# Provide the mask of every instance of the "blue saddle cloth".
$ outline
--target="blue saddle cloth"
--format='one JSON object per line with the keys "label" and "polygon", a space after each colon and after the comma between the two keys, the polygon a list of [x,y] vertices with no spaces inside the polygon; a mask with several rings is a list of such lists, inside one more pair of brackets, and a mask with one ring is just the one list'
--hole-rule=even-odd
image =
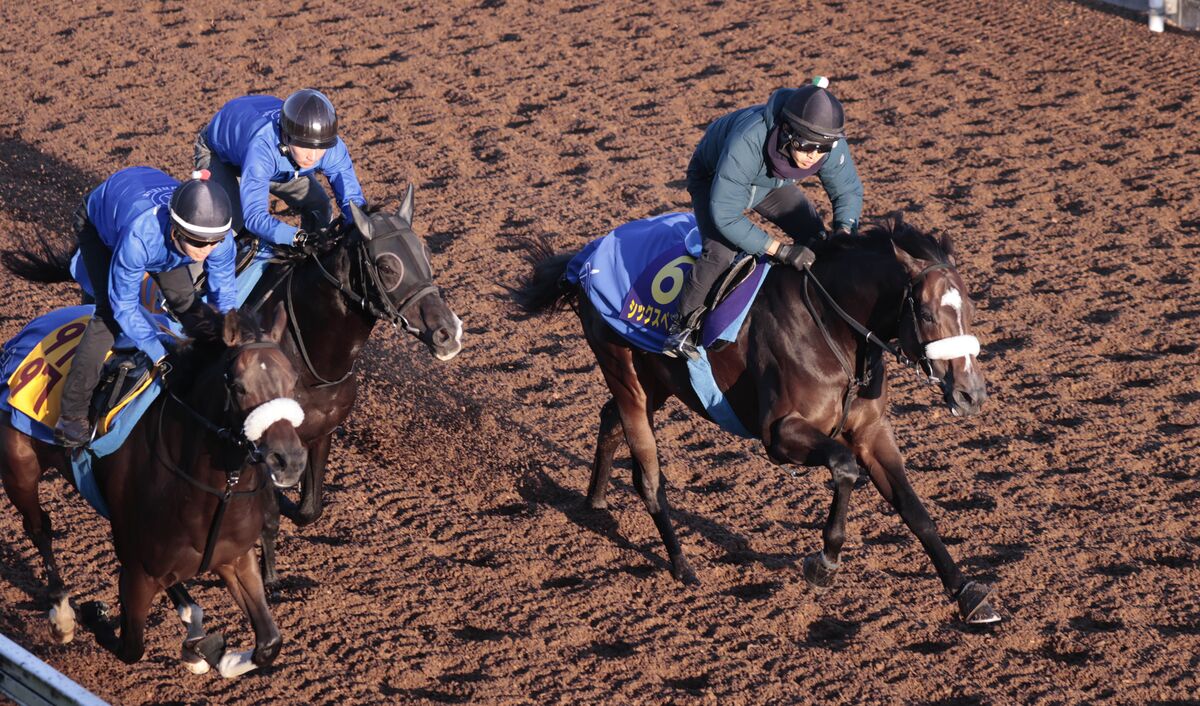
{"label": "blue saddle cloth", "polygon": [[[53,428],[10,404],[9,380],[33,349],[54,331],[75,320],[93,314],[94,308],[91,304],[59,309],[34,319],[0,349],[0,411],[7,413],[10,425],[17,430],[47,444],[55,444]],[[108,510],[98,487],[92,468],[94,460],[112,453],[123,444],[140,418],[161,392],[161,384],[155,379],[150,385],[115,415],[106,433],[94,439],[90,445],[72,454],[72,469],[76,486],[84,497],[102,516],[109,517]],[[166,342],[179,334],[179,325],[167,317],[144,312],[160,330],[160,337]],[[47,383],[54,395],[61,394],[61,380],[52,379]],[[132,347],[132,342],[120,335],[114,347]]]}
{"label": "blue saddle cloth", "polygon": [[[678,298],[695,259],[701,254],[702,244],[693,213],[669,213],[628,223],[589,243],[571,260],[564,275],[567,281],[579,286],[604,321],[633,346],[654,353],[661,352],[671,318],[678,315]],[[692,385],[712,419],[728,431],[747,437],[752,437],[737,418],[714,380],[705,349],[718,341],[735,341],[771,264],[761,257],[751,274],[707,317],[700,337],[701,359],[687,363]]]}

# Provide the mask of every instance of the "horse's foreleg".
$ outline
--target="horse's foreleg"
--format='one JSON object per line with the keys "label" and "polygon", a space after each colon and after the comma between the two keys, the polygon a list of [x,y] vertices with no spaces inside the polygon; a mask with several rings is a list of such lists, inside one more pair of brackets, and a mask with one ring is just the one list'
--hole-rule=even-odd
{"label": "horse's foreleg", "polygon": [[203,626],[204,612],[201,606],[193,600],[183,584],[175,584],[166,591],[187,632],[181,648],[181,659],[188,670],[196,674],[203,674],[209,671],[210,663],[218,659],[223,648],[223,637],[218,633],[207,636]]}
{"label": "horse's foreleg", "polygon": [[302,484],[300,504],[294,516],[289,517],[299,526],[304,526],[315,522],[321,515],[323,511],[323,479],[332,438],[332,434],[327,434],[313,442],[309,449],[308,460]]}
{"label": "horse's foreleg", "polygon": [[40,505],[39,486],[42,468],[30,438],[6,426],[0,441],[0,476],[6,493],[21,516],[24,530],[41,557],[45,569],[51,607],[48,615],[52,637],[58,644],[65,644],[73,640],[77,617],[70,603],[70,595],[61,576],[52,547],[52,524],[49,516]]}
{"label": "horse's foreleg", "polygon": [[967,623],[992,623],[1000,620],[987,598],[991,590],[984,584],[965,580],[939,535],[935,524],[906,477],[903,458],[895,442],[891,427],[884,419],[878,424],[860,434],[856,443],[857,450],[875,486],[883,497],[898,513],[904,522],[918,539],[930,557],[947,593],[957,602],[961,616]]}
{"label": "horse's foreleg", "polygon": [[607,507],[606,494],[611,477],[612,466],[616,450],[622,438],[622,426],[620,416],[615,399],[610,398],[601,409],[598,437],[591,478],[587,493],[587,499],[591,508],[600,509]]}
{"label": "horse's foreleg", "polygon": [[263,491],[267,500],[264,509],[264,526],[261,534],[262,546],[261,553],[262,574],[265,585],[272,588],[278,585],[279,581],[276,571],[276,546],[280,525],[280,515],[279,494],[273,486],[268,485]]}
{"label": "horse's foreleg", "polygon": [[832,503],[823,531],[823,550],[804,559],[804,576],[813,586],[824,587],[830,586],[840,566],[841,552],[845,539],[845,528],[849,502],[860,471],[852,452],[846,446],[833,440],[797,415],[788,415],[778,422],[769,447],[770,455],[778,460],[809,466],[825,466],[830,470],[834,489]]}
{"label": "horse's foreleg", "polygon": [[281,636],[270,612],[261,578],[252,551],[248,551],[232,563],[214,568],[224,581],[234,600],[251,621],[255,635],[255,648],[252,652],[226,653],[217,665],[222,677],[233,678],[259,667],[267,666],[273,662],[282,646]]}
{"label": "horse's foreleg", "polygon": [[120,639],[116,651],[118,658],[127,663],[139,662],[144,653],[144,629],[149,611],[159,587],[155,580],[139,570],[121,566],[119,582],[119,596],[121,611],[120,623],[121,627]]}

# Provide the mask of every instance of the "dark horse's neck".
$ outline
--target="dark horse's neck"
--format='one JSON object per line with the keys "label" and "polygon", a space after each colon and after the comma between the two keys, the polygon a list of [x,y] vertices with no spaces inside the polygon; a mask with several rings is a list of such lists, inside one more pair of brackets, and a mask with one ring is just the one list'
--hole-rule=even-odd
{"label": "dark horse's neck", "polygon": [[[296,367],[309,386],[316,386],[339,380],[349,374],[376,321],[375,317],[358,302],[352,302],[347,295],[325,277],[317,263],[310,258],[297,266],[283,295],[289,299],[289,314],[291,333],[289,344],[299,355],[300,364]],[[321,258],[322,267],[351,290],[363,294],[367,291],[363,282],[355,281],[349,242],[344,239],[333,251]]]}
{"label": "dark horse's neck", "polygon": [[[897,261],[889,239],[884,235],[840,240],[818,246],[816,263],[812,269],[813,276],[843,311],[885,341],[895,338],[898,332],[900,309],[907,280],[903,266]],[[789,268],[781,270],[775,280],[775,306],[784,305],[802,314],[800,320],[806,327],[811,321],[804,299],[804,289],[806,285],[809,300],[835,338],[855,345],[865,343],[831,306],[815,284],[806,282],[803,274]]]}
{"label": "dark horse's neck", "polygon": [[[170,433],[171,427],[177,425],[181,431],[176,451],[163,437],[155,445],[156,453],[169,455],[160,460],[174,465],[187,476],[207,484],[223,484],[225,472],[245,465],[246,453],[217,436],[197,415],[216,427],[235,431],[230,415],[229,392],[224,379],[227,349],[222,346],[194,345],[182,358],[184,362],[175,378],[192,381],[187,389],[174,388],[170,390],[183,404],[165,394],[160,397],[158,403],[165,406],[156,414],[149,415],[149,422],[156,425],[150,434]],[[205,458],[209,459],[208,463],[199,462]]]}

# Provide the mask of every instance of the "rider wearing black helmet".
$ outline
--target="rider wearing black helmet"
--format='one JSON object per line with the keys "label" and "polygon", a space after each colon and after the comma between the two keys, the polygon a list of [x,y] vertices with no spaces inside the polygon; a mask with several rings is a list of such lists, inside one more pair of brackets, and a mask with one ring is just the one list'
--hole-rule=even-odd
{"label": "rider wearing black helmet", "polygon": [[[195,142],[195,168],[212,170],[213,179],[225,186],[233,201],[235,230],[245,229],[258,238],[276,245],[302,245],[308,235],[330,223],[332,212],[328,196],[314,175],[321,173],[327,177],[344,217],[352,220],[349,205],[352,201],[363,207],[365,200],[346,147],[338,133],[338,119],[333,105],[325,95],[313,89],[301,89],[283,101],[271,96],[246,96],[228,101],[200,132]],[[299,230],[269,215],[269,193],[277,196],[302,215]]]}
{"label": "rider wearing black helmet", "polygon": [[[704,247],[679,298],[679,317],[672,320],[663,352],[671,356],[699,356],[692,339],[705,311],[705,298],[716,280],[740,251],[756,256],[766,254],[778,262],[800,268],[812,264],[813,254],[803,243],[826,235],[821,217],[796,183],[816,173],[833,205],[833,227],[838,234],[856,233],[862,209],[863,189],[844,137],[844,113],[840,102],[827,90],[828,80],[817,76],[812,83],[801,88],[776,90],[766,104],[749,107],[724,116],[710,124],[689,163],[686,180]],[[769,235],[747,218],[746,210],[755,210],[797,242],[788,244]]]}
{"label": "rider wearing black helmet", "polygon": [[58,442],[71,447],[88,443],[90,433],[87,411],[107,351],[112,347],[116,334],[122,332],[158,366],[168,355],[153,326],[144,316],[141,304],[141,288],[147,274],[160,286],[168,307],[193,335],[218,336],[212,309],[198,298],[189,266],[202,263],[207,275],[208,298],[222,313],[236,307],[236,286],[234,278],[235,245],[230,227],[232,211],[226,192],[201,172],[182,184],[161,171],[148,167],[134,167],[120,170],[91,192],[76,211],[74,224],[82,264],[95,301],[95,312],[80,340],[64,383],[60,415],[55,431]]}

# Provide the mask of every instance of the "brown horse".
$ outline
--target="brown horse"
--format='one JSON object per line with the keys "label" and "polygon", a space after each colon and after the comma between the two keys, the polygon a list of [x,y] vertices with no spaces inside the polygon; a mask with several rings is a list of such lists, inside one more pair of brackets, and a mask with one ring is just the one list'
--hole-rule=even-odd
{"label": "brown horse", "polygon": [[[256,308],[285,304],[289,313],[289,332],[281,345],[301,375],[296,397],[308,414],[298,433],[308,448],[308,465],[301,484],[301,501],[296,508],[285,502],[284,513],[300,527],[316,521],[323,510],[323,478],[333,432],[347,418],[356,398],[358,357],[379,319],[402,328],[423,342],[436,359],[447,362],[462,349],[462,323],[443,298],[434,282],[429,249],[413,230],[414,191],[410,186],[398,211],[365,213],[352,203],[353,223],[338,226],[315,246],[267,269],[245,306]],[[269,513],[263,540],[263,568],[266,584],[275,584],[275,542],[279,525],[279,510]]]}
{"label": "brown horse", "polygon": [[[769,273],[734,344],[708,352],[713,374],[742,426],[761,440],[775,462],[828,467],[834,482],[832,506],[823,532],[824,549],[805,558],[803,575],[812,585],[829,586],[840,565],[848,504],[861,467],[926,549],[946,590],[967,623],[988,623],[1000,620],[988,601],[989,587],[964,579],[909,481],[888,419],[883,354],[885,348],[918,365],[942,390],[946,404],[955,416],[976,414],[986,397],[984,378],[976,357],[979,343],[969,332],[973,308],[954,262],[949,237],[936,240],[896,218],[859,236],[815,244],[817,259],[810,272],[775,266]],[[544,245],[535,245],[530,257],[535,269],[514,292],[519,305],[531,315],[572,301],[613,398],[601,408],[599,435],[588,496],[590,506],[602,509],[621,430],[633,456],[634,482],[664,541],[675,578],[689,584],[696,579],[673,530],[653,432],[653,414],[673,395],[704,417],[709,415],[690,385],[686,362],[631,347],[600,317],[586,296],[562,278],[573,253],[552,254]],[[899,351],[886,342],[899,339]]]}
{"label": "brown horse", "polygon": [[[167,589],[178,603],[182,594],[176,584],[212,568],[221,576],[233,597],[252,622],[257,641],[252,656],[229,654],[222,661],[222,674],[232,676],[272,662],[282,642],[269,611],[253,548],[261,533],[273,486],[295,486],[305,467],[305,451],[296,430],[304,415],[293,397],[298,375],[278,345],[287,322],[281,306],[265,336],[253,319],[231,311],[224,319],[223,339],[226,349],[181,352],[182,365],[167,376],[175,382],[152,403],[119,450],[94,462],[100,491],[109,509],[116,554],[121,565],[119,591],[121,608],[119,640],[102,624],[97,636],[125,662],[139,661],[144,651],[144,627],[153,597]],[[37,488],[44,469],[55,466],[67,478],[72,478],[66,451],[16,431],[5,420],[0,429],[0,474],[7,494],[23,517],[24,529],[44,560],[53,607],[50,614],[52,634],[63,644],[73,638],[75,617],[52,550],[50,519],[40,505]],[[207,666],[184,644],[193,671],[207,671]],[[183,616],[199,629],[197,613]]]}

